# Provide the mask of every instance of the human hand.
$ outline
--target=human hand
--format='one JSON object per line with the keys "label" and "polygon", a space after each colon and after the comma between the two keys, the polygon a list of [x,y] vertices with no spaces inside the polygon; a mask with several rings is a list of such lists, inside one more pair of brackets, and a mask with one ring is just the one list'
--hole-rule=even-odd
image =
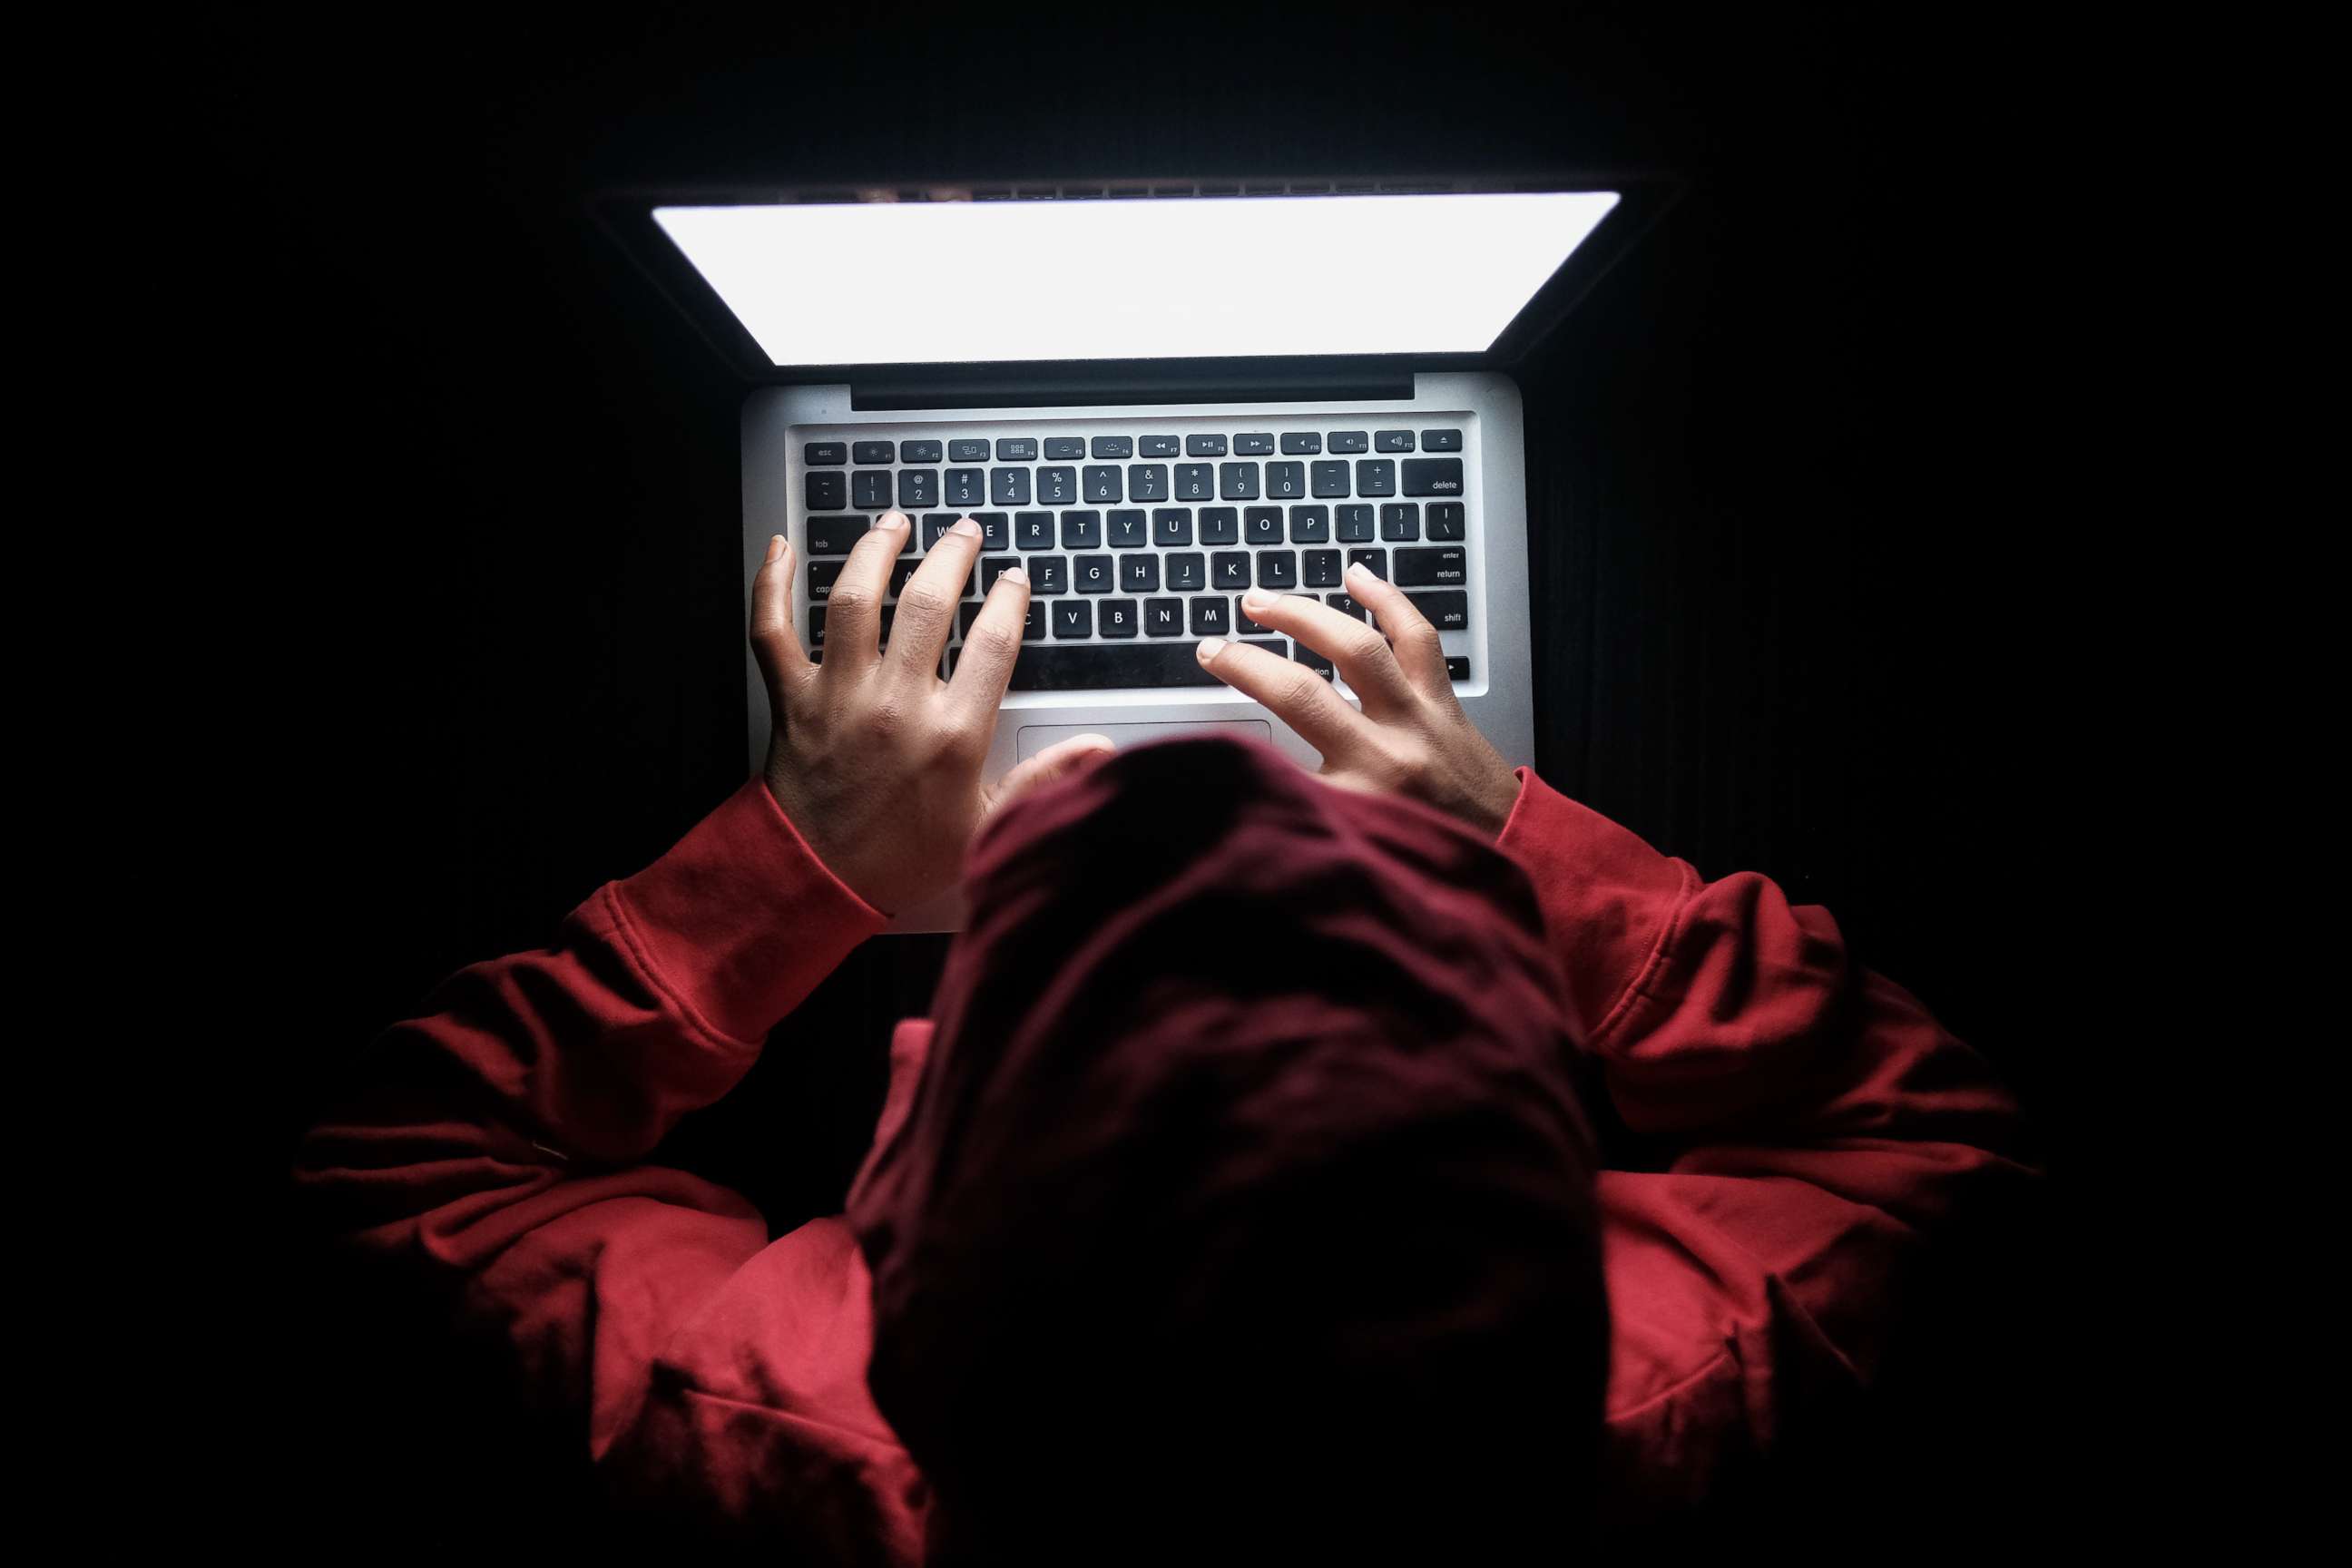
{"label": "human hand", "polygon": [[1437,632],[1404,594],[1359,563],[1348,568],[1345,591],[1375,616],[1379,629],[1304,595],[1278,595],[1255,588],[1243,595],[1242,608],[1252,619],[1328,658],[1361,702],[1360,713],[1311,668],[1263,649],[1217,638],[1204,639],[1196,649],[1203,668],[1266,707],[1322,754],[1321,776],[1345,788],[1401,795],[1435,806],[1491,835],[1498,835],[1517,800],[1519,786],[1513,769],[1467,719],[1454,692]]}
{"label": "human hand", "polygon": [[821,664],[808,659],[792,617],[795,555],[782,534],[772,538],[754,585],[750,636],[770,697],[772,728],[763,780],[788,818],[835,875],[875,909],[894,913],[952,886],[973,833],[988,811],[1113,749],[1103,736],[1080,735],[1049,748],[1010,771],[992,791],[982,789],[982,774],[1023,635],[1030,585],[1018,565],[1000,574],[965,637],[950,682],[938,679],[939,664],[980,550],[981,528],[962,518],[935,544],[901,590],[887,647],[879,646],[880,613],[892,563],[909,540],[910,520],[894,510],[855,545],[830,593]]}

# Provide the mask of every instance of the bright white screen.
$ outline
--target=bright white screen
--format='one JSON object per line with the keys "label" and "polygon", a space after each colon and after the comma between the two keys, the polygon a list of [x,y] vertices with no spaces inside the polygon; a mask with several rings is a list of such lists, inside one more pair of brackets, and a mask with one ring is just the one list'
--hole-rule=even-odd
{"label": "bright white screen", "polygon": [[653,216],[773,362],[781,365],[1477,352],[1485,349],[1619,200],[1613,192],[1028,200],[658,208]]}

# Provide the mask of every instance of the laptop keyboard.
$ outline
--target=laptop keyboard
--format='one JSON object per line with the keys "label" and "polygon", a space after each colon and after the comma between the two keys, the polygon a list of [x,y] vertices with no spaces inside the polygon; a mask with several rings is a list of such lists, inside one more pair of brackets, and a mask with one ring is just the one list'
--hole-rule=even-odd
{"label": "laptop keyboard", "polygon": [[[1012,690],[1071,690],[1218,685],[1196,662],[1192,644],[1210,636],[1252,643],[1333,674],[1321,656],[1248,619],[1237,601],[1248,587],[1309,595],[1360,620],[1368,616],[1341,588],[1344,567],[1359,560],[1403,590],[1442,634],[1470,630],[1469,522],[1464,429],[1458,425],[1382,428],[1339,420],[1315,428],[803,441],[802,445],[807,646],[821,658],[827,600],[852,545],[893,506],[915,521],[910,541],[893,568],[880,624],[886,645],[898,594],[929,551],[961,516],[972,516],[984,535],[942,671],[950,672],[986,591],[1005,567],[1023,565],[1033,584],[1024,646],[1010,683]],[[1453,679],[1471,679],[1469,658],[1448,655]]]}

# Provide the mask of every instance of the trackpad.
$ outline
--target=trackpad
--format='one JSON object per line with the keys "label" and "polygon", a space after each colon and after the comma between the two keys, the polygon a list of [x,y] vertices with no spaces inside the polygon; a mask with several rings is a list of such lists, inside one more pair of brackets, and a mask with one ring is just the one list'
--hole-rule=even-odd
{"label": "trackpad", "polygon": [[1024,726],[1017,733],[1018,760],[1024,761],[1061,741],[1085,734],[1102,734],[1121,748],[1181,735],[1200,733],[1230,734],[1238,738],[1272,741],[1270,723],[1261,720],[1116,723],[1084,725]]}

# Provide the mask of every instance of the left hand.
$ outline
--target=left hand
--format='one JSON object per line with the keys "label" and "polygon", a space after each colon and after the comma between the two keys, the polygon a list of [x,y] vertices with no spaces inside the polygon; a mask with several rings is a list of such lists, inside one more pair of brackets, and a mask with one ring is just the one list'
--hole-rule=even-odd
{"label": "left hand", "polygon": [[783,536],[774,536],[754,585],[750,635],[770,696],[773,729],[764,781],[787,816],[833,873],[873,908],[891,914],[942,892],[957,880],[970,839],[984,816],[1025,790],[1051,781],[1114,748],[1102,735],[1075,736],[1013,767],[992,791],[982,784],[1001,706],[1020,648],[1029,593],[1026,574],[1016,566],[1000,574],[965,637],[951,681],[940,680],[937,670],[980,548],[981,529],[966,517],[940,539],[900,592],[887,648],[879,640],[880,612],[892,563],[908,543],[912,523],[894,510],[855,545],[830,593],[822,663],[812,663],[801,647],[792,618],[794,556]]}

